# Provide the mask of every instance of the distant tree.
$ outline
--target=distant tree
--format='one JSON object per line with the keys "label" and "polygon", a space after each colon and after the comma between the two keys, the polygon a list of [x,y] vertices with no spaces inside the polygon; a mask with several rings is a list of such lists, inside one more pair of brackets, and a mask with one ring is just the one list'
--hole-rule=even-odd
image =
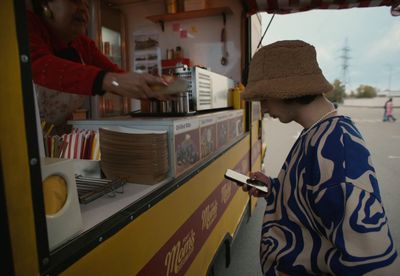
{"label": "distant tree", "polygon": [[341,83],[341,81],[336,79],[332,85],[333,85],[333,90],[327,93],[326,92],[326,96],[330,101],[338,103],[343,103],[343,101],[346,96],[345,89],[345,85]]}
{"label": "distant tree", "polygon": [[376,88],[373,87],[368,85],[360,85],[356,90],[356,98],[372,98],[377,96],[377,92]]}

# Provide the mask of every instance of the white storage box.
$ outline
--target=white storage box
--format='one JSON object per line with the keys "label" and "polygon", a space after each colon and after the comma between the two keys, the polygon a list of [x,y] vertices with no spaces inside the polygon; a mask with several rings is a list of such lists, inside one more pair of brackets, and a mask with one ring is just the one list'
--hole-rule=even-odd
{"label": "white storage box", "polygon": [[46,218],[49,246],[50,250],[52,250],[58,246],[71,239],[82,229],[82,220],[74,172],[73,160],[50,158],[45,158],[41,160],[41,169],[43,185],[43,189],[46,213]]}

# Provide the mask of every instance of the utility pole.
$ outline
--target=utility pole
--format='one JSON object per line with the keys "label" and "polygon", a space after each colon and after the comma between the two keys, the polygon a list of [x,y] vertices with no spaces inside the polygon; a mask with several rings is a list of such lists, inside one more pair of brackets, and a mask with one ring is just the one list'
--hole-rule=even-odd
{"label": "utility pole", "polygon": [[346,91],[346,85],[350,84],[349,83],[348,76],[348,72],[350,56],[349,55],[350,49],[348,46],[348,41],[346,37],[344,46],[341,50],[341,54],[342,53],[340,57],[342,60],[342,66],[341,64],[342,70],[342,84],[344,85],[345,93]]}

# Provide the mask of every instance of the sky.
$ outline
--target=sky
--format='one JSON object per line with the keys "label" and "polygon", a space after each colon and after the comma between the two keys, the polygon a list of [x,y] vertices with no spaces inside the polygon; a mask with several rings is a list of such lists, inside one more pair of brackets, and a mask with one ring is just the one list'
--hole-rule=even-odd
{"label": "sky", "polygon": [[[316,10],[284,15],[276,15],[261,44],[266,45],[279,40],[301,39],[315,46],[319,64],[325,76],[331,83],[336,79],[343,80],[343,63],[344,49],[346,45],[349,50],[346,55],[350,58],[348,62],[346,92],[354,90],[361,85],[370,85],[382,91],[386,89],[400,91],[400,16],[396,17],[392,16],[389,7],[376,7],[372,8],[356,8],[340,10]],[[262,19],[262,27],[264,31],[272,15],[265,13],[261,13]]]}

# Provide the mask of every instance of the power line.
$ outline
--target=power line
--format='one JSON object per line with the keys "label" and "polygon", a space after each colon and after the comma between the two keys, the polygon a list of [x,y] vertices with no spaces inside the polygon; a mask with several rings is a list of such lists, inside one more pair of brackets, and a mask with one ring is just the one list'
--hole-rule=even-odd
{"label": "power line", "polygon": [[266,35],[267,32],[275,16],[275,12],[270,19],[270,20],[260,40],[258,44],[256,49],[258,49],[260,47],[265,35]]}

